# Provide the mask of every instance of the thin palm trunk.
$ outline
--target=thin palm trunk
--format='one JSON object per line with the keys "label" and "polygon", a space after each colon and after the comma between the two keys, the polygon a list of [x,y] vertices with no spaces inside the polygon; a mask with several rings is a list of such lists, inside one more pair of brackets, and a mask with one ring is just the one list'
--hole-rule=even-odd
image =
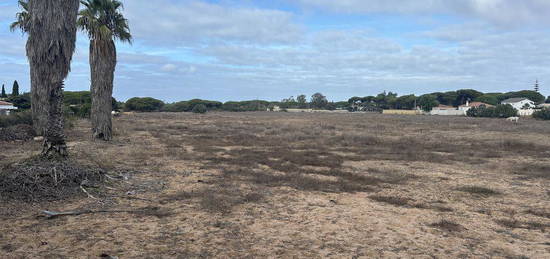
{"label": "thin palm trunk", "polygon": [[31,79],[36,94],[43,93],[48,102],[46,106],[47,114],[47,122],[44,135],[45,139],[42,154],[45,156],[66,157],[68,153],[65,141],[63,113],[62,109],[63,103],[63,82],[70,70],[70,64],[75,47],[76,35],[76,22],[79,4],[79,0],[30,0],[29,5],[30,20],[29,35],[27,43],[27,54],[31,68]]}
{"label": "thin palm trunk", "polygon": [[91,86],[92,101],[91,118],[92,123],[93,137],[108,141],[112,139],[112,122],[111,118],[112,106],[113,81],[116,64],[116,50],[114,42],[112,39],[103,40],[99,39],[92,39],[90,45],[90,62],[92,83]]}

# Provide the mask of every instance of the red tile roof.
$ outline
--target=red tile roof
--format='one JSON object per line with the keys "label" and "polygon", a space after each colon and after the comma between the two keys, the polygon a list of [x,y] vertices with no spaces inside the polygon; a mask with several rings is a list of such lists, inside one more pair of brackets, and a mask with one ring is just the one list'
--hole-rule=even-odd
{"label": "red tile roof", "polygon": [[0,105],[12,106],[13,104],[8,102],[0,101]]}
{"label": "red tile roof", "polygon": [[476,108],[481,106],[492,107],[494,106],[486,103],[480,102],[470,102],[468,106],[464,105],[459,106],[462,107],[476,107]]}

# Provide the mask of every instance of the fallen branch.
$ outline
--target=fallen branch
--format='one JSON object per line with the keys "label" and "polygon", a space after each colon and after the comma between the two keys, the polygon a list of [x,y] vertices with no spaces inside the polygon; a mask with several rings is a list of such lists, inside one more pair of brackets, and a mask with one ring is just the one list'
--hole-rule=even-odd
{"label": "fallen branch", "polygon": [[130,210],[91,210],[75,211],[61,212],[49,211],[45,210],[41,212],[45,215],[39,215],[39,217],[44,217],[48,219],[52,219],[57,217],[66,216],[77,216],[87,214],[108,213],[133,213],[138,212],[140,211]]}

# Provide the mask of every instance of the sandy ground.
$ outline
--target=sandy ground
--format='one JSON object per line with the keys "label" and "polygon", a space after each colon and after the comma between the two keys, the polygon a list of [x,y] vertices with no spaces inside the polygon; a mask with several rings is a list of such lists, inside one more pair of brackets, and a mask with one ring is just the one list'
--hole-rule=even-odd
{"label": "sandy ground", "polygon": [[[88,121],[79,121],[67,132],[72,159],[116,173],[125,172],[125,179],[109,185],[99,200],[83,195],[62,201],[31,204],[13,201],[5,202],[0,209],[0,258],[94,258],[107,255],[122,258],[257,258],[550,258],[550,123],[524,119],[517,125],[500,120],[419,116],[394,116],[369,114],[210,113],[206,115],[156,113],[125,115],[114,120],[115,140],[109,143],[90,140]],[[32,142],[2,142],[1,165],[17,162],[40,151],[40,143]],[[36,216],[44,209],[59,211],[84,210],[129,210],[137,213],[101,213],[45,219]]]}

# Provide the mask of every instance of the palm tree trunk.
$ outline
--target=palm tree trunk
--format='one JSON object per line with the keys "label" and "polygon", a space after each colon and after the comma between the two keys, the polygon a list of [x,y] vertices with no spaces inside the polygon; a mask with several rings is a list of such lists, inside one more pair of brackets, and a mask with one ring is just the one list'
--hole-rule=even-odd
{"label": "palm tree trunk", "polygon": [[68,153],[65,141],[63,111],[63,82],[70,70],[70,65],[75,48],[76,34],[76,21],[79,4],[79,0],[29,0],[29,7],[30,19],[29,36],[27,43],[27,55],[31,68],[31,80],[36,94],[45,93],[44,97],[47,101],[46,107],[47,113],[47,123],[44,134],[45,140],[42,155],[49,157],[66,157]]}
{"label": "palm tree trunk", "polygon": [[37,135],[44,136],[46,128],[48,118],[47,103],[48,105],[47,92],[47,88],[40,84],[44,82],[40,78],[39,74],[35,72],[34,66],[31,66],[30,70],[31,84],[31,105],[33,124],[34,130]]}
{"label": "palm tree trunk", "polygon": [[92,85],[91,86],[92,101],[91,114],[93,137],[108,141],[112,140],[112,122],[111,118],[112,108],[112,98],[114,74],[116,65],[116,50],[114,42],[112,39],[103,40],[101,39],[92,39],[90,45],[90,61]]}

